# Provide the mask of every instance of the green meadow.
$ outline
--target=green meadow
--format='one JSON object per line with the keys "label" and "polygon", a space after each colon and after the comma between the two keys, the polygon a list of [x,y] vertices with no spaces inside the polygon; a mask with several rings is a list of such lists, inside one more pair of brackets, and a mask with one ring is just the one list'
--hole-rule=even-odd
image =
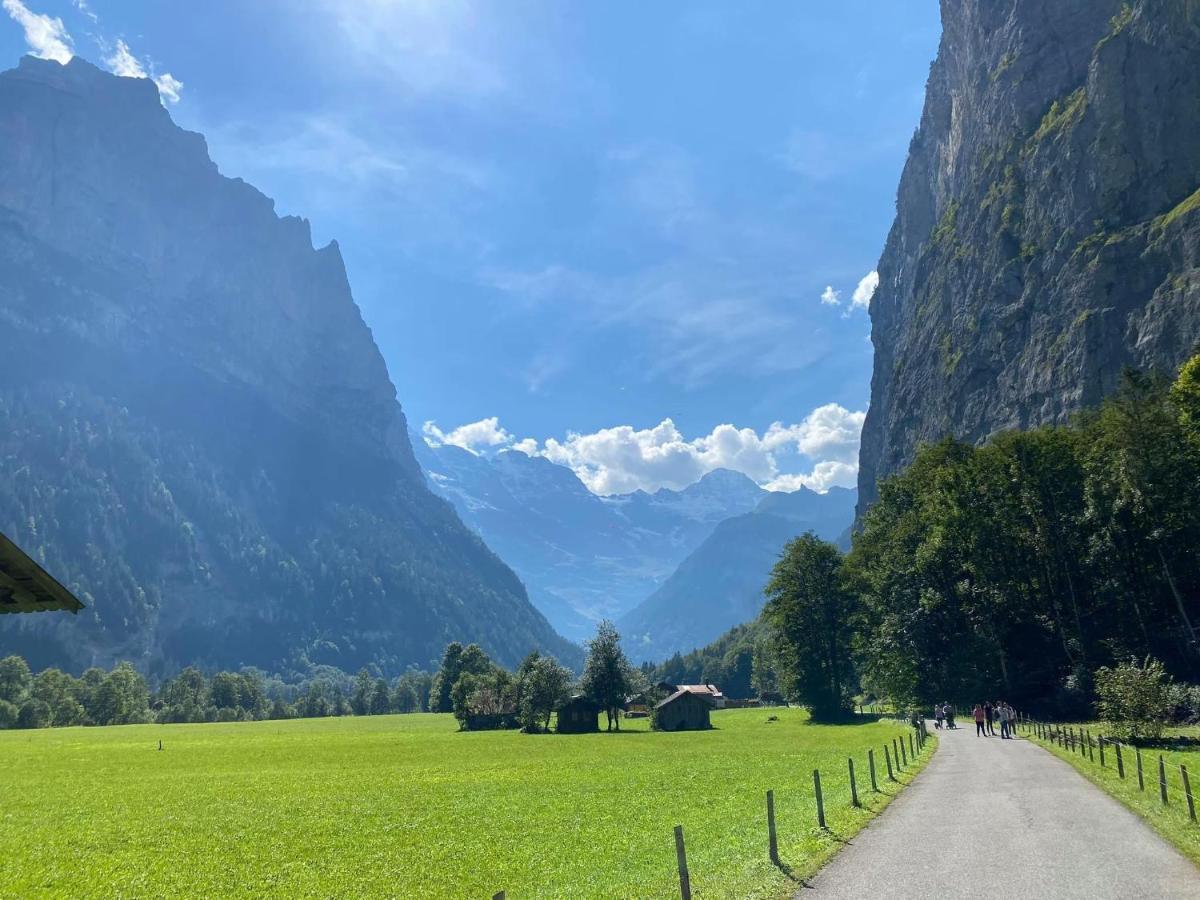
{"label": "green meadow", "polygon": [[[1200,865],[1200,825],[1190,819],[1180,767],[1187,769],[1194,804],[1200,817],[1200,727],[1169,729],[1158,746],[1142,748],[1143,787],[1139,787],[1135,751],[1128,745],[1123,746],[1124,779],[1119,774],[1114,747],[1108,746],[1105,753],[1105,765],[1101,767],[1099,753],[1094,748],[1090,757],[1081,753],[1077,745],[1075,750],[1063,748],[1030,732],[1024,734],[1068,762],[1087,778],[1133,810],[1189,858]],[[1167,789],[1167,804],[1161,802],[1158,763],[1160,754],[1163,758]],[[1094,739],[1105,731],[1103,723],[1086,724]],[[1077,732],[1081,726],[1071,725]]]}
{"label": "green meadow", "polygon": [[[6,896],[122,897],[275,896],[489,897],[503,889],[511,900],[535,897],[678,897],[673,826],[683,824],[695,897],[784,897],[887,803],[901,785],[886,782],[881,747],[910,729],[887,721],[832,726],[811,724],[801,710],[718,710],[711,732],[650,733],[645,720],[626,720],[622,734],[528,736],[513,732],[459,733],[449,715],[417,715],[190,725],[155,725],[0,732],[2,775],[0,893]],[[774,789],[782,868],[768,862],[765,790]],[[812,769],[822,771],[828,831],[816,827]],[[851,807],[846,758],[855,758],[863,809]],[[870,791],[867,749],[877,754],[880,794]],[[901,784],[917,770],[911,762]]]}

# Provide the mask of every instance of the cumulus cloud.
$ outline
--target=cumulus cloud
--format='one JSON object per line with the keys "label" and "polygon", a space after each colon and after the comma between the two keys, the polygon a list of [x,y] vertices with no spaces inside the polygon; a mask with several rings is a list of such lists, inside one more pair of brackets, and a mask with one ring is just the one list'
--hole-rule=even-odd
{"label": "cumulus cloud", "polygon": [[764,433],[723,423],[705,435],[687,438],[669,417],[645,430],[624,424],[587,433],[572,432],[562,439],[551,437],[542,442],[529,437],[516,442],[494,417],[459,427],[447,434],[430,421],[425,424],[425,440],[433,445],[448,443],[476,452],[482,447],[509,449],[544,458],[572,469],[590,490],[601,495],[626,493],[641,489],[650,492],[663,488],[682,489],[717,468],[741,472],[769,490],[792,491],[804,487],[823,492],[833,486],[852,486],[856,481],[858,442],[865,414],[831,403],[815,409],[798,424],[773,423]]}
{"label": "cumulus cloud", "polygon": [[3,0],[2,5],[9,16],[23,28],[26,42],[33,55],[43,59],[53,60],[64,65],[70,61],[74,55],[72,39],[60,18],[32,12],[21,0]]}
{"label": "cumulus cloud", "polygon": [[478,447],[498,447],[512,444],[513,436],[499,424],[498,417],[489,417],[478,421],[460,426],[449,432],[445,432],[437,426],[434,421],[426,421],[423,426],[423,434],[427,444],[434,447],[446,444],[457,446],[473,453],[478,453]]}
{"label": "cumulus cloud", "polygon": [[105,56],[104,61],[109,71],[120,77],[141,78],[151,78],[158,88],[162,100],[166,103],[178,103],[180,99],[183,83],[168,73],[153,76],[148,73],[145,66],[132,52],[124,40],[118,39],[111,53]]}
{"label": "cumulus cloud", "polygon": [[878,271],[871,271],[860,280],[853,293],[850,306],[851,309],[868,309],[873,296],[879,285],[879,276]]}
{"label": "cumulus cloud", "polygon": [[836,306],[840,304],[840,292],[835,290],[831,285],[827,285],[821,295],[820,299],[822,304]]}

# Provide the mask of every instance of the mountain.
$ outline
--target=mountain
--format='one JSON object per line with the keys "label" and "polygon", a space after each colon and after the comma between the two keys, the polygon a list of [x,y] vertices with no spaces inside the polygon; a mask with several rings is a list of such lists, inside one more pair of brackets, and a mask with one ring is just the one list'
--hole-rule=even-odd
{"label": "mountain", "polygon": [[431,447],[414,435],[413,446],[433,490],[451,502],[461,517],[520,575],[532,600],[560,633],[579,641],[592,636],[598,619],[620,617],[655,590],[677,566],[724,519],[752,510],[768,494],[746,476],[726,470],[715,470],[681,491],[663,490],[605,497],[594,496],[569,468],[513,450],[488,458],[451,445]]}
{"label": "mountain", "polygon": [[79,667],[127,658],[153,673],[192,663],[226,667],[317,662],[353,669],[371,663],[392,674],[409,664],[431,665],[449,640],[475,641],[509,666],[536,646],[577,664],[580,655],[531,605],[517,577],[427,488],[409,444],[406,422],[385,364],[354,302],[338,246],[314,250],[307,221],[275,215],[273,202],[246,183],[220,175],[201,136],[175,127],[150,80],[115,77],[77,58],[65,66],[28,57],[0,77],[0,337],[6,369],[0,400],[0,528],[82,597],[88,609],[78,616],[7,616],[0,624],[0,653],[19,652],[34,664]]}
{"label": "mountain", "polygon": [[876,481],[909,463],[918,444],[950,434],[975,443],[1000,430],[1061,421],[1112,391],[1126,366],[1173,372],[1200,339],[1200,4],[1180,0],[942,1],[943,37],[929,78],[923,114],[898,189],[897,214],[878,267],[880,283],[870,308],[875,357],[870,406],[862,436],[859,488],[863,508],[876,497]]}
{"label": "mountain", "polygon": [[793,493],[768,493],[752,512],[724,520],[652,595],[618,621],[627,651],[636,660],[659,660],[706,645],[734,626],[757,619],[764,603],[763,590],[786,542],[810,530],[827,541],[836,541],[853,519],[857,492],[851,489],[833,488],[823,495],[803,488]]}

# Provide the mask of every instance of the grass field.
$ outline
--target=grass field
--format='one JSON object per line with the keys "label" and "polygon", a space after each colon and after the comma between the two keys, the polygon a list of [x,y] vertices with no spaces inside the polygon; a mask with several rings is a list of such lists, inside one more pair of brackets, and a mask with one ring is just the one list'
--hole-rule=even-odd
{"label": "grass field", "polygon": [[[1144,790],[1139,789],[1134,752],[1127,746],[1122,750],[1125,779],[1119,776],[1114,749],[1110,746],[1105,749],[1106,766],[1101,767],[1098,752],[1094,751],[1095,761],[1083,756],[1079,750],[1064,749],[1049,741],[1038,739],[1032,731],[1023,734],[1068,762],[1095,784],[1111,794],[1134,811],[1196,863],[1200,864],[1200,824],[1190,821],[1179,766],[1187,767],[1197,811],[1200,815],[1200,743],[1191,744],[1186,740],[1200,741],[1200,728],[1170,730],[1165,739],[1167,748],[1142,748]],[[1168,792],[1168,802],[1165,806],[1160,799],[1158,775],[1158,757],[1161,752],[1164,759]],[[1104,732],[1104,726],[1098,722],[1085,725],[1094,739]],[[1172,738],[1183,739],[1172,748]]]}
{"label": "grass field", "polygon": [[[886,804],[900,786],[886,783],[881,747],[909,730],[888,721],[834,726],[812,725],[800,710],[718,710],[712,732],[649,733],[645,720],[630,720],[621,734],[528,736],[513,732],[457,733],[449,715],[420,715],[224,724],[109,727],[0,732],[2,769],[0,891],[5,896],[298,896],[489,897],[503,888],[511,900],[530,897],[678,897],[672,826],[683,824],[695,897],[783,897]],[[790,875],[767,862],[764,791],[775,790],[781,858]],[[816,827],[812,769],[821,768],[829,832]],[[850,806],[847,763],[854,756],[864,809]],[[875,748],[881,793],[870,792],[866,750]]]}

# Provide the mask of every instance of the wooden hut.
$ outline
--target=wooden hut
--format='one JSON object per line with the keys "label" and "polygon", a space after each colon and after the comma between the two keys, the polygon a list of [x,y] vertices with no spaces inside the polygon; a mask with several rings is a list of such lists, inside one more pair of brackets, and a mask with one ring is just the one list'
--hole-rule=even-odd
{"label": "wooden hut", "polygon": [[694,692],[685,688],[677,691],[655,706],[652,719],[652,726],[655,730],[666,731],[699,730],[711,728],[710,712],[714,704],[710,696],[706,693]]}
{"label": "wooden hut", "polygon": [[582,695],[577,695],[572,697],[557,709],[557,719],[556,732],[561,733],[593,733],[599,730],[598,717],[601,710],[600,706]]}
{"label": "wooden hut", "polygon": [[76,613],[85,606],[69,591],[4,535],[0,534],[0,614],[61,610]]}

